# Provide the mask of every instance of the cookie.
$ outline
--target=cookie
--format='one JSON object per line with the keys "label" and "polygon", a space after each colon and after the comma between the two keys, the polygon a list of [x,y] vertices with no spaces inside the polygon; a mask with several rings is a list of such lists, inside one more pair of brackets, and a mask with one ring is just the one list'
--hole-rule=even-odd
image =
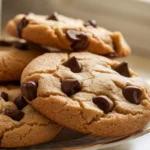
{"label": "cookie", "polygon": [[42,54],[47,51],[45,49],[37,45],[30,44],[24,41],[8,41],[0,40],[0,82],[17,81],[21,80],[20,79],[21,74],[23,70],[30,61],[36,57]]}
{"label": "cookie", "polygon": [[62,53],[47,53],[33,60],[24,70],[21,79],[22,82],[21,87],[24,98],[36,109],[49,118],[60,124],[81,132],[102,137],[115,137],[128,135],[142,128],[149,122],[150,116],[150,98],[147,93],[147,89],[143,80],[134,73],[128,66],[127,62],[120,63],[116,61],[105,58],[107,57],[100,56],[87,52],[79,52],[70,54]]}
{"label": "cookie", "polygon": [[61,126],[49,120],[35,110],[29,105],[27,103],[24,99],[21,94],[20,87],[16,85],[9,85],[5,86],[0,86],[0,134],[0,138],[1,142],[0,143],[0,147],[10,148],[19,147],[31,146],[32,145],[38,144],[52,140],[61,130],[62,128]]}
{"label": "cookie", "polygon": [[20,14],[15,17],[11,20],[10,20],[6,26],[6,32],[11,35],[17,37],[21,37],[29,41],[43,45],[45,45],[59,48],[70,51],[78,51],[82,50],[87,51],[98,54],[104,55],[109,57],[126,56],[130,54],[130,48],[126,42],[124,38],[120,32],[111,32],[97,25],[95,20],[91,20],[87,22],[82,21],[84,20],[70,18],[65,16],[60,15],[56,12],[49,16],[43,16],[32,14]]}

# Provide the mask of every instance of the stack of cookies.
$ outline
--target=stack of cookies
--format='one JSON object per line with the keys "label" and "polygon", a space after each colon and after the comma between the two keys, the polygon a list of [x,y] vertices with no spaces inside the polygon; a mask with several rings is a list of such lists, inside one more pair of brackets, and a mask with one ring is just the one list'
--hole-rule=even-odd
{"label": "stack of cookies", "polygon": [[[144,127],[150,121],[150,98],[148,94],[147,86],[141,78],[133,71],[129,67],[127,62],[120,62],[110,59],[111,58],[126,56],[130,54],[130,48],[120,32],[111,32],[97,25],[95,20],[84,22],[83,20],[70,18],[54,12],[52,15],[48,16],[37,15],[32,13],[26,14],[20,14],[8,22],[6,26],[6,32],[15,38],[15,40],[0,40],[0,69],[0,79],[1,83],[0,90],[0,147],[22,147],[34,145],[46,142],[55,138],[60,132],[64,126],[80,132],[106,138],[124,136],[134,133]],[[52,47],[55,48],[52,53]]]}

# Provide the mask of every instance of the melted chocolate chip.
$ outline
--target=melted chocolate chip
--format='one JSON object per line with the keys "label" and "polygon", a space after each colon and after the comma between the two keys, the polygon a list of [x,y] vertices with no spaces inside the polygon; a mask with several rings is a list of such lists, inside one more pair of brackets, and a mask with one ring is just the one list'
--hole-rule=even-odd
{"label": "melted chocolate chip", "polygon": [[36,98],[37,96],[37,90],[38,84],[36,82],[32,81],[28,81],[28,82],[23,83],[21,87],[22,93],[25,98],[28,98],[26,99],[30,101]]}
{"label": "melted chocolate chip", "polygon": [[61,87],[62,91],[67,95],[70,96],[76,93],[81,90],[82,86],[81,82],[75,79],[67,79],[63,81],[62,80]]}
{"label": "melted chocolate chip", "polygon": [[97,26],[96,20],[92,19],[93,20],[90,20],[84,23],[84,26],[92,26],[96,28]]}
{"label": "melted chocolate chip", "polygon": [[128,67],[128,63],[127,62],[123,62],[121,63],[113,69],[121,75],[127,77],[131,77],[130,72]]}
{"label": "melted chocolate chip", "polygon": [[4,115],[6,115],[13,119],[14,120],[19,121],[24,117],[24,113],[22,111],[12,108],[6,108],[4,111]]}
{"label": "melted chocolate chip", "polygon": [[22,36],[22,32],[23,28],[25,28],[28,24],[29,22],[30,21],[25,18],[27,17],[23,17],[17,25],[18,36],[21,38]]}
{"label": "melted chocolate chip", "polygon": [[14,99],[14,102],[19,110],[23,109],[27,104],[27,103],[23,97],[22,95],[17,97]]}
{"label": "melted chocolate chip", "polygon": [[72,40],[72,46],[71,44],[72,49],[76,51],[81,50],[83,50],[87,48],[89,43],[88,40],[88,39],[87,35],[83,32],[82,32],[75,30],[68,30],[66,33],[66,35],[71,42]]}
{"label": "melted chocolate chip", "polygon": [[124,94],[125,99],[132,103],[136,104],[140,104],[140,103],[142,99],[142,90],[140,88],[132,86],[127,86],[122,90],[123,96]]}
{"label": "melted chocolate chip", "polygon": [[48,20],[52,20],[59,21],[58,15],[59,16],[57,12],[54,12],[54,13],[46,18]]}
{"label": "melted chocolate chip", "polygon": [[26,42],[20,42],[18,41],[13,43],[13,47],[14,47],[21,50],[28,50],[28,43]]}
{"label": "melted chocolate chip", "polygon": [[11,42],[3,40],[0,40],[0,46],[11,46],[13,44]]}
{"label": "melted chocolate chip", "polygon": [[8,94],[5,92],[1,92],[1,97],[6,101],[8,101]]}
{"label": "melted chocolate chip", "polygon": [[93,103],[95,103],[100,109],[104,111],[104,113],[108,113],[112,111],[113,109],[114,104],[113,104],[112,100],[111,100],[106,96],[98,96],[93,98]]}
{"label": "melted chocolate chip", "polygon": [[70,58],[68,61],[67,61],[63,63],[64,66],[70,68],[71,71],[75,73],[77,73],[81,72],[82,68],[82,66],[81,65],[75,57]]}

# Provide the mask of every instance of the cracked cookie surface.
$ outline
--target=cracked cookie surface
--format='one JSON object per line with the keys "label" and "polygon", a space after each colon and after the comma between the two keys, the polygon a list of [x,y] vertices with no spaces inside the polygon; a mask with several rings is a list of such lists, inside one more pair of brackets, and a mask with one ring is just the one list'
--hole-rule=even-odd
{"label": "cracked cookie surface", "polygon": [[61,131],[62,127],[59,125],[49,120],[31,107],[31,106],[27,104],[21,95],[20,87],[16,85],[9,85],[5,86],[0,86],[0,138],[0,147],[10,148],[21,147],[29,146],[38,144],[46,142],[51,140]]}
{"label": "cracked cookie surface", "polygon": [[21,85],[24,98],[36,109],[49,118],[60,124],[81,132],[103,137],[114,137],[128,135],[142,128],[149,122],[150,116],[150,99],[147,91],[147,87],[141,78],[136,75],[128,66],[126,62],[121,63],[87,52],[80,52],[71,54],[61,53],[47,53],[33,60],[24,70],[21,79],[22,85]]}
{"label": "cracked cookie surface", "polygon": [[0,82],[17,81],[19,81],[21,76],[21,74],[23,70],[30,61],[36,57],[44,53],[46,50],[37,45],[29,44],[28,44],[24,41],[8,41],[0,40]]}
{"label": "cracked cookie surface", "polygon": [[9,21],[6,27],[6,32],[13,36],[17,37],[21,37],[29,41],[43,45],[51,46],[59,48],[70,51],[78,51],[83,50],[98,54],[105,55],[109,57],[122,56],[126,56],[130,54],[130,48],[126,42],[124,38],[120,32],[111,32],[97,25],[96,26],[96,21],[91,20],[87,22],[82,21],[84,20],[70,18],[65,16],[60,15],[56,13],[54,13],[50,16],[43,16],[32,14],[25,15],[23,14],[17,15],[16,17]]}

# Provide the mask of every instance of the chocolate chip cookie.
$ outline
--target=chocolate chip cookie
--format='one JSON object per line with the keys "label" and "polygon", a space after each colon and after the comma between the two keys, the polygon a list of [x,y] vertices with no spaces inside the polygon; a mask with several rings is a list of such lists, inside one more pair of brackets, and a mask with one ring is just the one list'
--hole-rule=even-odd
{"label": "chocolate chip cookie", "polygon": [[20,79],[21,74],[23,70],[30,61],[36,57],[42,54],[47,51],[45,49],[37,45],[33,44],[30,43],[30,44],[25,41],[21,40],[22,41],[12,41],[0,40],[0,82],[17,81],[21,80]]}
{"label": "chocolate chip cookie", "polygon": [[15,85],[8,85],[6,86],[0,86],[0,142],[0,147],[5,147],[9,148],[18,147],[22,147],[29,146],[42,143],[51,140],[61,131],[62,127],[59,125],[49,120],[35,110],[30,106],[26,102],[21,94],[20,87]]}
{"label": "chocolate chip cookie", "polygon": [[70,51],[78,51],[82,50],[87,51],[98,54],[105,55],[109,57],[124,56],[128,55],[130,52],[130,48],[126,42],[124,38],[120,32],[111,32],[97,25],[95,20],[92,20],[85,22],[83,20],[70,18],[65,16],[63,16],[55,12],[55,13],[49,16],[43,16],[32,14],[21,14],[16,16],[16,17],[9,21],[6,27],[6,32],[13,36],[17,37],[21,37],[29,41],[43,45],[45,45],[59,48]]}
{"label": "chocolate chip cookie", "polygon": [[33,60],[24,70],[21,79],[22,83],[21,87],[24,98],[36,109],[49,118],[60,124],[81,132],[102,137],[115,137],[128,135],[142,128],[149,122],[150,116],[150,98],[148,95],[146,85],[140,77],[130,69],[127,62],[120,63],[116,61],[108,59],[102,56],[100,56],[87,52],[78,52],[69,54],[63,53],[47,53]]}

